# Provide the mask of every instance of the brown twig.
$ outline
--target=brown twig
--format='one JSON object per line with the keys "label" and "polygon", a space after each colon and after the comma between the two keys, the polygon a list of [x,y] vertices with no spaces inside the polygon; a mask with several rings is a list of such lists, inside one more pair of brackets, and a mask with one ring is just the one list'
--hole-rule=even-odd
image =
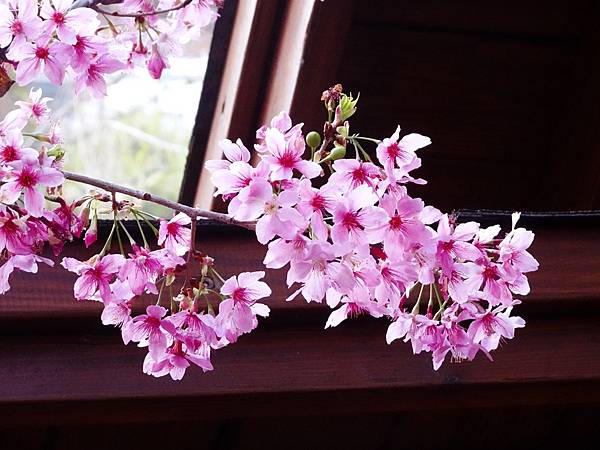
{"label": "brown twig", "polygon": [[236,220],[226,214],[196,208],[181,204],[153,194],[114,183],[67,171],[63,171],[65,178],[69,180],[97,187],[111,193],[118,192],[142,200],[147,201],[164,206],[175,211],[182,212],[194,219],[203,218],[237,226],[251,230],[255,230],[255,222],[244,222]]}
{"label": "brown twig", "polygon": [[83,7],[92,8],[100,4],[107,5],[119,4],[124,2],[124,0],[75,0],[72,4],[70,8],[71,9],[79,8]]}
{"label": "brown twig", "polygon": [[92,6],[92,10],[93,9],[104,15],[112,16],[117,17],[124,17],[137,18],[141,17],[152,16],[160,14],[164,14],[170,12],[185,8],[187,6],[193,1],[191,0],[185,0],[180,4],[176,6],[167,9],[150,12],[127,13],[123,13],[106,11],[102,9],[97,7],[96,5]]}

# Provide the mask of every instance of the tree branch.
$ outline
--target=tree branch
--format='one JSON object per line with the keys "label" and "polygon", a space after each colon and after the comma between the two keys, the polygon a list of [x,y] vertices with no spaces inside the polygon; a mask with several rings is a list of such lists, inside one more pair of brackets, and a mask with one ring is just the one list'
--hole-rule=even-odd
{"label": "tree branch", "polygon": [[65,178],[69,180],[97,187],[111,193],[121,193],[142,200],[147,201],[164,206],[172,210],[185,213],[193,219],[204,218],[210,219],[224,223],[239,226],[251,230],[255,230],[255,222],[244,222],[236,220],[226,214],[201,209],[192,207],[178,203],[150,193],[134,189],[114,183],[108,182],[72,172],[63,171]]}
{"label": "tree branch", "polygon": [[[104,15],[118,17],[124,17],[137,18],[141,17],[152,16],[166,13],[182,9],[189,5],[193,0],[185,0],[181,3],[173,7],[166,9],[162,10],[158,10],[150,12],[124,13],[106,11],[95,6],[92,8]],[[94,1],[92,0],[83,0],[86,1]]]}
{"label": "tree branch", "polygon": [[124,2],[124,0],[75,0],[72,4],[70,9],[72,9],[84,7],[91,8],[95,6],[100,4],[107,5],[119,4]]}

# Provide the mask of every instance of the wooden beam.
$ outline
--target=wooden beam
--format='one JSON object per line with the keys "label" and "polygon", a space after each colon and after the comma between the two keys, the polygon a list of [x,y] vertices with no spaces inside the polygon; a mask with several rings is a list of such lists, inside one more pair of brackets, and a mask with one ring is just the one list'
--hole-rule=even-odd
{"label": "wooden beam", "polygon": [[[530,225],[537,235],[531,251],[540,262],[540,270],[529,275],[532,292],[518,308],[531,308],[534,313],[556,310],[573,310],[582,305],[590,307],[600,301],[600,280],[595,269],[600,266],[600,228],[592,224],[573,226],[562,223],[554,227],[552,219],[547,218]],[[72,291],[75,275],[59,267],[51,268],[40,264],[40,272],[36,274],[17,272],[11,277],[11,290],[0,298],[0,322],[53,319],[86,318],[97,320],[102,306],[95,302],[79,302],[74,300]],[[261,269],[266,248],[257,243],[255,237],[245,230],[220,226],[198,226],[198,248],[214,256],[222,275],[228,277],[240,272]],[[290,302],[284,300],[289,294],[285,281],[286,269],[267,271],[267,280],[274,290],[268,302],[273,311],[282,311],[281,315],[276,314],[273,320],[284,320],[287,312],[293,317],[304,311],[309,315],[316,311],[327,311],[326,307],[316,304],[307,304],[300,299]],[[98,248],[86,249],[80,244],[68,245],[64,255],[84,259],[97,252]],[[131,233],[137,233],[136,229],[132,228]],[[149,296],[147,302],[153,301]]]}
{"label": "wooden beam", "polygon": [[[254,131],[258,116],[264,84],[270,72],[270,58],[279,33],[279,16],[284,6],[280,0],[247,0],[240,3],[236,15],[230,47],[225,66],[225,72],[219,91],[219,96],[203,160],[219,159],[223,156],[218,144],[221,139],[241,137],[247,141]],[[195,195],[195,204],[209,210],[213,203],[214,188],[206,171],[202,171]]]}
{"label": "wooden beam", "polygon": [[385,323],[372,320],[359,321],[323,332],[319,327],[270,328],[267,324],[232,346],[215,352],[213,359],[216,371],[205,374],[193,367],[181,382],[173,382],[168,378],[155,379],[141,373],[144,350],[132,346],[124,347],[118,337],[94,334],[55,336],[34,335],[4,336],[0,344],[0,418],[4,424],[115,422],[191,419],[229,417],[278,416],[297,413],[314,414],[460,408],[600,402],[600,323],[597,316],[589,315],[585,318],[530,320],[527,328],[518,331],[516,340],[507,343],[494,353],[494,363],[481,355],[472,363],[446,364],[437,372],[432,369],[429,355],[413,355],[408,344],[385,345]]}

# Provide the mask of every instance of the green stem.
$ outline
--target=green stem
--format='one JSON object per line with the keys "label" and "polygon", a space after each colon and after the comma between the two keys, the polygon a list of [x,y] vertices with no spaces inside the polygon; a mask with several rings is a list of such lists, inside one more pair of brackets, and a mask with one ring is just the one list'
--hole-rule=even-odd
{"label": "green stem", "polygon": [[125,253],[122,241],[122,239],[120,234],[119,227],[116,227],[117,236],[120,252],[124,257],[125,255]]}
{"label": "green stem", "polygon": [[161,285],[159,289],[158,299],[156,304],[157,306],[161,304],[160,303],[162,295],[163,290],[165,285],[166,279],[167,278],[163,278]]}
{"label": "green stem", "polygon": [[118,221],[119,224],[127,236],[130,242],[130,245],[132,245],[136,244],[136,242],[121,221]]}
{"label": "green stem", "polygon": [[150,249],[144,232],[141,226],[138,215],[136,214],[135,210],[132,210],[133,213],[139,230],[143,240],[145,248],[148,249]]}
{"label": "green stem", "polygon": [[382,142],[381,141],[377,139],[372,138],[364,137],[358,135],[354,135],[353,138],[361,140],[363,140],[371,142],[378,144]]}
{"label": "green stem", "polygon": [[106,242],[101,251],[99,254],[100,257],[103,257],[108,249],[109,249],[112,242],[113,235],[116,228],[116,224],[114,221],[110,232]]}
{"label": "green stem", "polygon": [[353,141],[353,142],[361,152],[363,156],[366,161],[372,162],[371,158],[358,141]]}
{"label": "green stem", "polygon": [[[134,209],[134,214],[138,214],[144,221],[152,230],[156,237],[159,233],[159,230],[150,222],[146,216],[148,214],[141,211],[135,211]],[[156,220],[157,218],[150,215],[148,215],[151,219]]]}
{"label": "green stem", "polygon": [[214,268],[210,267],[210,271],[222,282],[220,283],[225,283],[225,280],[223,278]]}
{"label": "green stem", "polygon": [[424,286],[422,283],[421,286],[418,297],[412,311],[410,312],[413,314],[417,313],[417,315],[419,311],[419,307],[422,294],[424,287]]}

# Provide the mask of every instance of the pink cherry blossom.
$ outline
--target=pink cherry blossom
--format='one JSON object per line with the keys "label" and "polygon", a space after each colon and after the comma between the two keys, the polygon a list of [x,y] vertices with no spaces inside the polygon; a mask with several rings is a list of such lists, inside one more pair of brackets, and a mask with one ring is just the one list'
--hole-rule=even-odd
{"label": "pink cherry blossom", "polygon": [[539,264],[536,259],[527,251],[534,239],[534,233],[523,228],[519,228],[511,231],[499,244],[499,259],[505,266],[509,266],[514,270],[524,273],[538,270]]}
{"label": "pink cherry blossom", "polygon": [[160,54],[156,45],[154,45],[152,49],[151,55],[148,61],[147,67],[150,74],[154,79],[160,79],[163,71],[168,65],[165,58]]}
{"label": "pink cherry blossom", "polygon": [[387,214],[387,218],[382,224],[368,232],[371,242],[383,242],[385,251],[388,255],[392,256],[400,254],[414,244],[419,243],[431,238],[431,234],[426,228],[419,216],[424,206],[422,200],[418,199],[413,199],[408,196],[405,196],[399,199],[391,195],[386,195],[379,200],[379,205]]}
{"label": "pink cherry blossom", "polygon": [[[147,290],[153,293],[157,293],[155,285],[156,280],[163,270],[163,266],[158,256],[146,249],[133,244],[133,253],[129,255],[129,258],[125,259],[119,271],[119,279],[123,281],[127,281],[132,292],[136,295],[140,295]],[[182,263],[186,262],[182,259]]]}
{"label": "pink cherry blossom", "polygon": [[247,186],[243,187],[236,196],[232,198],[228,206],[228,213],[237,220],[242,221],[250,221],[258,219],[265,212],[265,208],[268,202],[272,202],[273,198],[273,189],[271,184],[265,179],[256,177],[250,180]]}
{"label": "pink cherry blossom", "polygon": [[[455,308],[450,308],[443,313],[441,328],[443,335],[443,342],[434,349],[432,353],[433,370],[438,370],[441,366],[447,354],[450,352],[453,360],[458,361],[469,360],[473,360],[480,349],[482,349],[480,345],[473,343],[467,332],[460,324],[460,319],[455,314]],[[483,349],[486,354],[488,353]]]}
{"label": "pink cherry blossom", "polygon": [[14,102],[21,110],[28,119],[33,118],[37,122],[41,122],[49,117],[50,109],[46,104],[53,99],[46,97],[42,97],[42,90],[31,88],[29,95],[29,102],[21,101]]}
{"label": "pink cherry blossom", "polygon": [[398,141],[400,130],[399,125],[392,136],[383,140],[377,147],[377,155],[378,159],[384,166],[389,173],[392,170],[395,164],[400,168],[404,168],[410,165],[416,158],[416,151],[431,144],[430,138],[415,133],[407,135]]}
{"label": "pink cherry blossom", "polygon": [[19,49],[18,59],[19,61],[16,73],[16,81],[21,85],[26,85],[33,81],[38,74],[43,70],[44,73],[51,82],[58,85],[62,84],[65,74],[66,63],[71,59],[72,49],[69,45],[59,42],[51,42],[43,40],[38,40],[36,44],[28,43],[24,43]]}
{"label": "pink cherry blossom", "polygon": [[261,271],[255,272],[243,272],[236,276],[231,277],[225,281],[220,291],[223,295],[230,297],[236,304],[241,303],[249,305],[253,304],[258,300],[271,295],[271,290],[266,283],[260,280],[265,276],[265,272]]}
{"label": "pink cherry blossom", "polygon": [[292,239],[298,231],[304,231],[307,226],[305,219],[297,210],[292,207],[297,203],[298,197],[296,191],[285,191],[277,196],[273,196],[270,200],[265,203],[265,214],[256,222],[256,233],[257,239],[261,244],[265,244],[270,241],[273,237],[278,236],[288,239]]}
{"label": "pink cherry blossom", "polygon": [[[239,138],[235,143],[228,139],[222,139],[218,144],[226,159],[224,160],[210,160],[205,162],[205,168],[211,172],[223,169],[228,169],[231,165],[231,163],[238,162],[248,163],[250,160],[250,152]],[[239,171],[241,188],[247,185],[246,179],[249,181],[252,177],[252,167],[248,164],[242,164]],[[244,171],[247,175],[247,178],[243,175]],[[231,191],[233,192],[238,192],[239,190]],[[219,192],[214,195],[222,194]],[[227,171],[223,173],[227,175]],[[230,192],[222,192],[225,193],[232,193]]]}
{"label": "pink cherry blossom", "polygon": [[328,184],[335,187],[342,192],[347,192],[355,189],[362,185],[366,185],[374,189],[378,181],[381,177],[381,169],[369,162],[365,162],[354,160],[345,159],[335,160],[333,165],[334,171],[329,180]]}
{"label": "pink cherry blossom", "polygon": [[338,203],[333,214],[334,222],[331,232],[331,236],[334,242],[342,244],[352,241],[360,245],[363,245],[369,242],[368,238],[370,231],[379,227],[386,221],[387,215],[385,211],[379,207],[373,206],[377,198],[371,189],[367,185],[362,185],[353,190]]}
{"label": "pink cherry blossom", "polygon": [[346,296],[342,297],[341,304],[338,309],[334,310],[330,315],[326,323],[325,328],[333,327],[337,326],[349,317],[356,317],[363,314],[367,314],[377,318],[383,316],[388,311],[385,307],[375,302],[370,300],[368,290],[364,287],[357,287]]}
{"label": "pink cherry blossom", "polygon": [[[124,327],[132,320],[131,315],[131,306],[135,296],[131,290],[128,284],[117,279],[110,285],[111,293],[107,298],[100,298],[98,299],[104,303],[104,308],[101,316],[101,320],[104,325],[112,325]],[[123,337],[125,345],[127,343]]]}
{"label": "pink cherry blossom", "polygon": [[269,125],[260,127],[256,132],[256,138],[258,142],[254,147],[257,152],[262,154],[268,152],[266,141],[266,134],[269,129],[273,129],[281,133],[287,141],[301,137],[301,129],[303,125],[302,123],[292,126],[292,121],[289,115],[286,111],[282,111],[272,118]]}
{"label": "pink cherry blossom", "polygon": [[488,351],[495,350],[499,345],[501,338],[512,339],[516,328],[521,328],[525,326],[525,322],[521,317],[515,316],[510,316],[513,307],[509,307],[502,311],[498,309],[474,315],[474,319],[468,330],[468,335],[472,338],[474,343],[480,343],[483,348]]}
{"label": "pink cherry blossom", "polygon": [[61,265],[69,271],[76,273],[79,277],[75,283],[74,288],[74,294],[76,299],[81,300],[91,299],[98,291],[102,299],[108,299],[111,295],[110,283],[114,281],[125,259],[120,255],[110,254],[102,257],[98,256],[93,256],[90,260],[82,262],[70,257],[63,258]]}
{"label": "pink cherry blossom", "polygon": [[23,159],[34,160],[38,157],[38,153],[35,149],[27,147],[23,147],[23,137],[19,130],[10,130],[4,138],[0,138],[0,163],[3,164],[11,163]]}
{"label": "pink cherry blossom", "polygon": [[219,313],[216,318],[218,331],[230,342],[235,342],[240,335],[252,331],[257,325],[256,315],[267,316],[269,312],[269,308],[265,305],[260,303],[256,303],[257,300],[271,295],[271,290],[267,284],[259,280],[264,277],[265,272],[244,272],[225,281],[221,289],[221,294],[230,297],[220,303],[219,308]]}
{"label": "pink cherry blossom", "polygon": [[466,271],[466,277],[465,282],[470,292],[475,292],[481,289],[486,300],[487,300],[493,305],[500,303],[507,305],[511,303],[513,299],[509,286],[506,279],[506,273],[502,267],[486,259],[477,264],[468,262],[463,265]]}
{"label": "pink cherry blossom", "polygon": [[328,210],[333,212],[338,196],[332,185],[326,185],[318,189],[312,187],[310,180],[305,179],[298,182],[297,191],[299,199],[296,208],[308,221],[311,227],[311,231],[317,239],[326,240],[328,236],[329,230],[327,225],[324,220],[324,216]]}
{"label": "pink cherry blossom", "polygon": [[21,132],[28,122],[28,118],[19,110],[13,110],[6,114],[6,116],[0,122],[0,139],[5,137],[9,134],[13,132]]}
{"label": "pink cherry blossom", "polygon": [[386,335],[386,341],[389,345],[395,340],[404,338],[406,343],[407,339],[406,337],[411,335],[411,330],[416,330],[417,324],[417,318],[414,314],[410,314],[401,312],[395,317],[395,319],[389,326]]}
{"label": "pink cherry blossom", "polygon": [[171,346],[163,351],[155,354],[149,352],[144,361],[144,372],[156,377],[160,377],[169,374],[173,380],[181,380],[185,374],[186,369],[190,366],[190,361],[201,368],[204,372],[214,370],[210,360],[210,348],[204,347],[198,352],[191,352],[182,341],[175,340]]}
{"label": "pink cherry blossom", "polygon": [[290,179],[294,169],[300,172],[306,177],[310,179],[316,177],[321,173],[321,169],[319,165],[311,161],[307,161],[302,159],[305,149],[305,143],[301,136],[287,141],[282,133],[275,128],[271,128],[266,131],[265,140],[266,146],[269,153],[261,157],[269,166],[271,170],[271,181]]}
{"label": "pink cherry blossom", "polygon": [[168,221],[161,221],[158,238],[158,244],[163,246],[174,255],[181,256],[188,252],[190,248],[191,236],[191,231],[187,226],[191,224],[191,218],[183,213],[179,213]]}
{"label": "pink cherry blossom", "polygon": [[82,8],[70,9],[74,0],[43,0],[41,6],[40,14],[45,20],[45,33],[50,34],[56,30],[58,38],[63,42],[69,44],[75,44],[77,34],[86,35],[93,35],[99,24],[96,11],[88,8]]}
{"label": "pink cherry blossom", "polygon": [[385,260],[378,263],[379,277],[379,282],[375,288],[373,293],[374,297],[379,303],[388,304],[392,310],[396,310],[402,300],[409,285],[417,279],[418,275],[414,265],[409,262],[403,261],[395,261]]}
{"label": "pink cherry blossom", "polygon": [[24,195],[24,202],[26,210],[34,217],[39,217],[43,214],[44,197],[38,186],[54,187],[62,184],[64,180],[63,174],[50,166],[49,161],[45,160],[41,165],[37,160],[26,160],[12,162],[12,170],[4,176],[3,180],[5,183],[0,188],[0,199],[7,204],[12,204],[16,202],[23,191]]}
{"label": "pink cherry blossom", "polygon": [[202,346],[207,345],[214,348],[219,348],[219,338],[216,332],[217,323],[214,315],[203,313],[197,313],[191,309],[183,310],[167,318],[176,328],[176,337],[186,344],[186,347],[194,351],[198,351]]}
{"label": "pink cherry blossom", "polygon": [[139,315],[135,317],[123,327],[123,337],[126,344],[130,341],[148,344],[149,352],[150,356],[155,359],[165,352],[169,342],[170,337],[175,333],[175,328],[172,323],[164,318],[167,313],[166,308],[156,305],[151,305],[146,308],[146,314]]}
{"label": "pink cherry blossom", "polygon": [[37,273],[38,269],[38,263],[42,262],[52,267],[54,263],[50,260],[34,254],[30,254],[26,255],[15,255],[10,257],[0,268],[0,294],[4,294],[10,289],[9,278],[15,269],[18,269],[25,272],[33,273]]}
{"label": "pink cherry blossom", "polygon": [[286,282],[290,286],[297,282],[303,286],[286,299],[291,300],[301,293],[307,302],[321,302],[331,288],[340,293],[347,293],[354,287],[356,282],[352,272],[349,267],[335,260],[337,255],[333,246],[327,242],[319,241],[312,241],[303,259],[291,260]]}
{"label": "pink cherry blossom", "polygon": [[113,73],[122,68],[123,68],[123,64],[119,61],[107,55],[102,55],[95,59],[90,61],[82,71],[78,73],[75,79],[75,91],[78,95],[82,91],[84,87],[87,87],[92,95],[97,98],[101,98],[106,95],[107,86],[104,77],[107,74]]}
{"label": "pink cherry blossom", "polygon": [[72,54],[71,67],[77,72],[84,71],[95,59],[104,58],[114,58],[111,51],[109,44],[106,40],[94,35],[84,36],[78,34],[72,46]]}
{"label": "pink cherry blossom", "polygon": [[459,224],[455,227],[451,225],[448,215],[443,215],[439,222],[437,231],[438,235],[437,256],[443,271],[451,271],[453,258],[458,258],[467,261],[473,261],[479,258],[481,255],[480,251],[470,242],[479,230],[479,225],[474,222]]}
{"label": "pink cherry blossom", "polygon": [[292,260],[304,260],[309,247],[310,239],[309,239],[298,231],[290,240],[279,238],[269,243],[267,252],[263,262],[266,268],[280,268],[284,266]]}
{"label": "pink cherry blossom", "polygon": [[6,250],[12,254],[21,255],[26,255],[31,253],[31,247],[33,244],[33,239],[29,232],[25,218],[21,218],[9,210],[5,212],[0,212],[0,251]]}
{"label": "pink cherry blossom", "polygon": [[37,2],[32,0],[17,0],[7,4],[0,4],[0,47],[7,47],[10,45],[11,49],[16,49],[22,45],[28,40],[33,40],[37,38],[42,30],[42,22],[38,15]]}

